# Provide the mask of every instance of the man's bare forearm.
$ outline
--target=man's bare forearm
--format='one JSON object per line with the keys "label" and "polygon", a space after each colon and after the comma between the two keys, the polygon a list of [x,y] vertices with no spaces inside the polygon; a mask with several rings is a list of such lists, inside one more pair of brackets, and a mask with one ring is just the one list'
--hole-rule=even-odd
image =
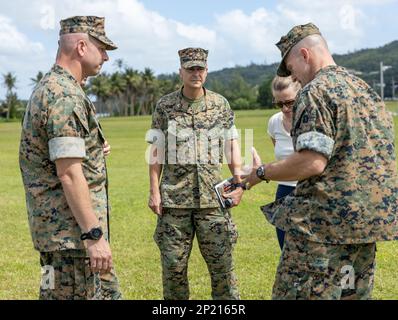
{"label": "man's bare forearm", "polygon": [[286,159],[266,164],[265,167],[265,176],[267,179],[279,181],[293,181],[297,180],[299,181],[307,179],[313,176],[321,174],[324,170],[327,164],[327,160],[324,156],[319,153],[312,151],[306,150],[294,153]]}
{"label": "man's bare forearm", "polygon": [[241,173],[242,162],[240,148],[238,142],[239,141],[235,139],[233,140],[229,140],[225,142],[225,153],[227,160],[229,169],[234,178],[234,182],[238,183],[242,181],[241,177],[242,171]]}
{"label": "man's bare forearm", "polygon": [[157,164],[152,164],[149,166],[150,186],[150,192],[158,192],[159,190],[159,183],[162,170],[162,166],[163,165],[155,163]]}
{"label": "man's bare forearm", "polygon": [[158,158],[157,146],[153,145],[151,146],[150,163],[149,167],[150,187],[150,192],[153,193],[159,192],[160,179],[162,171],[162,167],[163,167]]}
{"label": "man's bare forearm", "polygon": [[91,199],[87,182],[82,170],[81,161],[77,159],[76,160],[70,159],[61,159],[56,161],[58,176],[62,184],[65,196],[72,213],[83,232],[87,232],[93,228],[99,226],[99,221],[93,209]]}

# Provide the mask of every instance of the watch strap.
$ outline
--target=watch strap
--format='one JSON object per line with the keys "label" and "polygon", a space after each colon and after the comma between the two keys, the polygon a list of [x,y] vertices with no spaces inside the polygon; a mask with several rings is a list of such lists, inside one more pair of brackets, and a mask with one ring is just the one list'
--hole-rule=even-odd
{"label": "watch strap", "polygon": [[265,178],[266,171],[265,168],[265,164],[261,165],[261,166],[263,174],[260,177],[257,173],[258,178],[260,178],[262,180],[267,182],[268,184],[270,181],[270,179]]}
{"label": "watch strap", "polygon": [[238,182],[240,183],[233,183],[233,185],[235,189],[238,188],[242,188],[243,190],[247,190],[247,186],[246,183]]}
{"label": "watch strap", "polygon": [[[83,240],[99,240],[102,236],[103,235],[102,228],[100,227],[94,227],[86,233],[82,233],[80,239]],[[97,237],[93,237],[93,233],[95,233],[98,229],[100,231],[100,235],[97,239]]]}

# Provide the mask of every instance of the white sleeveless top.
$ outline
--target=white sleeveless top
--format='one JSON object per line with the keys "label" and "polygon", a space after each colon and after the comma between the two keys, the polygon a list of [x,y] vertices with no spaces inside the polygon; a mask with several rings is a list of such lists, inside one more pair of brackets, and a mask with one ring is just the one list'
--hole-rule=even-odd
{"label": "white sleeveless top", "polygon": [[[294,153],[293,142],[292,144],[292,139],[289,132],[288,133],[283,125],[283,112],[278,112],[272,116],[269,120],[267,134],[275,140],[275,144],[274,151],[276,160],[281,160],[285,159],[289,156]],[[278,181],[279,184],[289,186],[295,187],[298,181]]]}

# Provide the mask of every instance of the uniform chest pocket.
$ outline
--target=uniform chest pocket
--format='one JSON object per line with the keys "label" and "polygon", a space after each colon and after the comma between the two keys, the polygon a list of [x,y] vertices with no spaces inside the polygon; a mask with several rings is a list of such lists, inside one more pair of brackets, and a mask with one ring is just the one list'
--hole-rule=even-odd
{"label": "uniform chest pocket", "polygon": [[293,121],[291,133],[292,133],[297,130],[297,128],[303,121],[303,120],[307,122],[305,123],[308,123],[308,119],[302,119],[303,115],[304,117],[305,109],[303,108],[299,108],[301,109],[297,109]]}
{"label": "uniform chest pocket", "polygon": [[167,142],[166,140],[167,148],[167,156],[169,163],[180,164],[192,164],[196,162],[195,157],[195,139],[193,130],[190,128],[181,128],[177,130],[175,126],[170,126],[167,131]]}
{"label": "uniform chest pocket", "polygon": [[97,125],[98,131],[98,135],[100,140],[103,145],[105,141],[105,137],[103,133],[102,128],[100,124],[97,120],[95,120]]}
{"label": "uniform chest pocket", "polygon": [[207,134],[208,156],[208,160],[210,164],[218,164],[223,162],[224,143],[223,134],[222,130],[215,128],[216,129],[209,130]]}
{"label": "uniform chest pocket", "polygon": [[76,116],[80,123],[84,131],[84,132],[86,143],[90,148],[93,143],[93,145],[98,143],[102,145],[104,143],[105,139],[104,135],[98,122],[96,119],[94,114],[89,113],[88,115],[82,112],[81,108],[75,108],[74,111],[75,116]]}
{"label": "uniform chest pocket", "polygon": [[174,127],[169,127],[167,130],[167,140],[169,144],[174,143],[177,147],[186,143],[190,141],[190,140],[194,140],[194,133],[192,129],[190,128],[181,128],[177,130],[176,127],[172,126]]}
{"label": "uniform chest pocket", "polygon": [[80,107],[75,107],[73,111],[74,114],[82,128],[84,133],[84,136],[86,136],[90,135],[90,131],[88,122],[87,117],[82,111]]}

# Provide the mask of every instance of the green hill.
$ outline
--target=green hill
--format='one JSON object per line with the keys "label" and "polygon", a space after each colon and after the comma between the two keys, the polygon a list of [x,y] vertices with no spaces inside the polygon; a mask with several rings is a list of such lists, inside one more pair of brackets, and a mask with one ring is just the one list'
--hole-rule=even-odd
{"label": "green hill", "polygon": [[[363,49],[352,53],[337,55],[333,55],[337,64],[356,71],[356,73],[379,91],[377,84],[380,80],[379,69],[380,71],[380,62],[383,61],[384,65],[393,66],[384,72],[384,81],[386,85],[385,90],[385,97],[392,97],[392,78],[394,78],[398,86],[398,40],[397,40],[378,48],[368,49]],[[237,75],[241,76],[246,83],[252,86],[260,85],[262,82],[271,77],[276,73],[277,63],[269,65],[250,64],[244,67],[240,66],[232,68],[227,68],[217,71],[209,73],[208,82],[209,87],[217,86],[217,83],[223,83],[226,87]],[[395,95],[398,96],[398,88]]]}
{"label": "green hill", "polygon": [[273,76],[276,72],[278,64],[276,63],[269,65],[262,65],[253,63],[247,66],[239,66],[231,68],[226,68],[218,71],[210,72],[208,78],[208,84],[210,85],[216,81],[226,83],[230,82],[234,75],[238,74],[243,77],[246,82],[251,85],[259,85],[269,77]]}
{"label": "green hill", "polygon": [[[334,55],[336,63],[345,67],[362,72],[358,74],[358,75],[365,80],[372,86],[374,86],[381,81],[379,72],[380,68],[380,62],[383,62],[384,66],[389,66],[393,67],[384,72],[385,92],[385,97],[392,97],[392,81],[393,77],[396,85],[398,85],[398,41],[396,40],[382,47],[371,49],[364,49],[356,52],[343,55]],[[397,96],[398,90],[396,90],[395,96]]]}

